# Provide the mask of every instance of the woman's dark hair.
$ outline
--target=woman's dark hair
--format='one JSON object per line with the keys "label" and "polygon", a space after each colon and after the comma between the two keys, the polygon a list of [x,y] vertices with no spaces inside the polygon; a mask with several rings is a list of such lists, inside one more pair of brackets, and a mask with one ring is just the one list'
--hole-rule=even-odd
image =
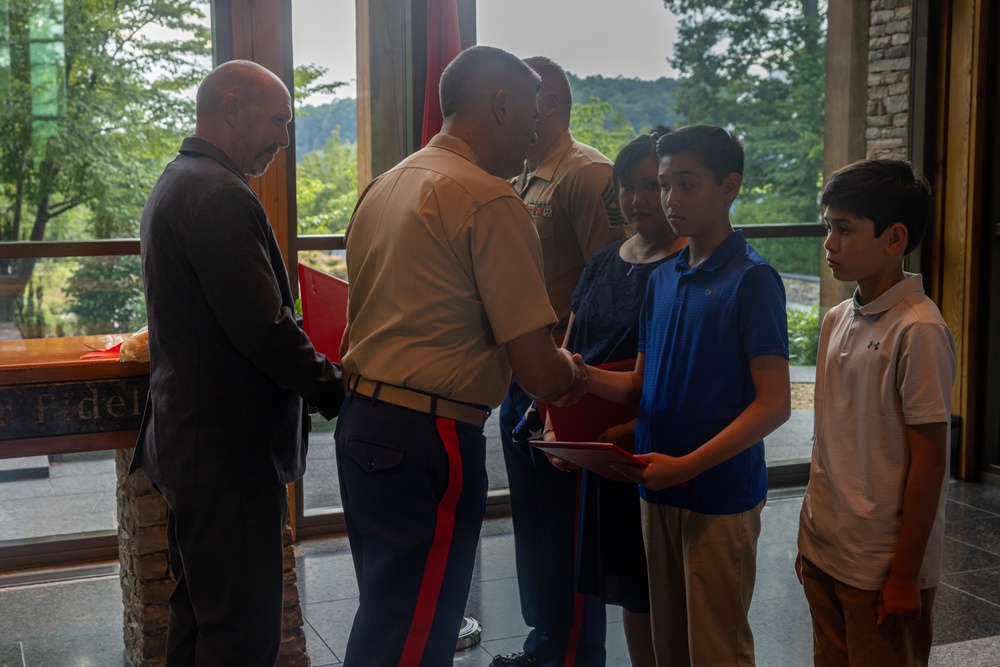
{"label": "woman's dark hair", "polygon": [[672,131],[669,127],[663,124],[657,124],[646,133],[638,136],[623,147],[616,156],[613,167],[613,177],[616,184],[627,174],[631,171],[638,162],[645,158],[650,157],[656,160],[656,148],[659,138]]}

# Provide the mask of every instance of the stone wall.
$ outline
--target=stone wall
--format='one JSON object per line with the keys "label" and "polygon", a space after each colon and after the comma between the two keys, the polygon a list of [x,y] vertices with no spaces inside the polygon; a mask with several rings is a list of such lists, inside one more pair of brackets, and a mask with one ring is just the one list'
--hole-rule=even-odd
{"label": "stone wall", "polygon": [[[164,667],[169,595],[175,585],[169,569],[166,541],[166,503],[141,471],[127,476],[132,450],[116,450],[116,456],[120,577],[124,605],[123,626],[126,659],[135,667]],[[277,665],[281,667],[309,667],[310,663],[306,650],[302,615],[299,600],[295,562],[290,530],[286,529],[284,537],[284,595],[283,634]]]}
{"label": "stone wall", "polygon": [[131,476],[127,476],[131,455],[131,450],[116,450],[116,456],[120,577],[124,607],[123,628],[126,657],[137,667],[160,667],[164,665],[169,596],[173,587],[173,579],[169,571],[166,543],[166,504],[141,471]]}
{"label": "stone wall", "polygon": [[819,305],[820,287],[820,280],[818,276],[808,276],[782,273],[780,274],[785,290],[788,307],[807,308]]}
{"label": "stone wall", "polygon": [[906,159],[908,154],[907,134],[909,117],[910,51],[912,0],[870,0],[869,31],[867,153],[867,158],[889,158]]}

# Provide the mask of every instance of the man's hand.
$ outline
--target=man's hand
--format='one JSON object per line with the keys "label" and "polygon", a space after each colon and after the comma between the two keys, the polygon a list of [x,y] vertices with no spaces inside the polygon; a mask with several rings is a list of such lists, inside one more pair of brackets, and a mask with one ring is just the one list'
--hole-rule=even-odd
{"label": "man's hand", "polygon": [[891,570],[889,576],[884,583],[879,595],[876,612],[878,625],[893,628],[900,628],[920,618],[922,612],[920,591],[916,580],[904,580],[893,575]]}
{"label": "man's hand", "polygon": [[549,452],[546,452],[546,456],[551,464],[558,469],[564,472],[572,472],[575,470],[579,469],[579,466],[571,462],[561,458]]}
{"label": "man's hand", "polygon": [[579,401],[582,396],[586,394],[588,390],[587,383],[587,367],[580,354],[572,354],[564,348],[560,348],[560,351],[568,357],[576,365],[576,373],[573,385],[567,393],[554,402],[555,405],[562,407],[572,405]]}

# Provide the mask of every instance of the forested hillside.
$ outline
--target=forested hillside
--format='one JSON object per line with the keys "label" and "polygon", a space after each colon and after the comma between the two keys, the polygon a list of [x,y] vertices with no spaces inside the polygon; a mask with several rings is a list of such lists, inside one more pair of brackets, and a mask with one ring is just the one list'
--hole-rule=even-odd
{"label": "forested hillside", "polygon": [[340,139],[345,142],[356,143],[357,132],[356,113],[356,100],[352,98],[343,98],[321,106],[306,106],[296,111],[295,124],[295,134],[296,158],[299,163],[307,153],[323,148],[336,128],[340,127]]}
{"label": "forested hillside", "polygon": [[662,77],[654,81],[641,80],[636,78],[593,76],[580,78],[570,73],[569,77],[575,103],[586,103],[592,96],[611,104],[613,108],[622,110],[635,132],[641,132],[661,122],[673,126],[677,124],[679,117],[674,111],[674,97],[673,92],[678,82],[673,79]]}
{"label": "forested hillside", "polygon": [[[581,78],[569,72],[569,76],[575,102],[585,104],[593,97],[610,104],[615,111],[621,110],[635,132],[642,132],[658,122],[676,126],[678,115],[671,110],[674,104],[673,91],[677,84],[675,80],[667,78],[649,81],[634,78],[594,76]],[[306,154],[322,148],[336,127],[340,126],[340,137],[343,142],[356,143],[356,101],[352,98],[344,98],[321,106],[305,106],[297,111],[295,123],[297,160],[301,161]],[[607,121],[611,121],[613,115],[609,114]]]}

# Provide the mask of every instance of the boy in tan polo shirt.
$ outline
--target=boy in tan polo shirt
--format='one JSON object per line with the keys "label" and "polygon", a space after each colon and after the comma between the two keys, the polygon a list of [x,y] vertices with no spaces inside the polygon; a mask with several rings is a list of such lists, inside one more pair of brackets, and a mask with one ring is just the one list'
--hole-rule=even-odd
{"label": "boy in tan polo shirt", "polygon": [[917,246],[931,219],[930,190],[927,180],[916,178],[908,164],[895,160],[863,160],[832,174],[820,196],[825,225],[827,262],[837,280],[858,282],[854,297],[831,309],[823,321],[818,351],[815,396],[815,438],[809,482],[801,510],[796,572],[808,599],[814,631],[814,661],[817,666],[927,665],[932,639],[932,606],[940,575],[948,470],[950,394],[955,371],[954,340],[937,307],[923,292],[920,274],[903,273],[903,257]]}

